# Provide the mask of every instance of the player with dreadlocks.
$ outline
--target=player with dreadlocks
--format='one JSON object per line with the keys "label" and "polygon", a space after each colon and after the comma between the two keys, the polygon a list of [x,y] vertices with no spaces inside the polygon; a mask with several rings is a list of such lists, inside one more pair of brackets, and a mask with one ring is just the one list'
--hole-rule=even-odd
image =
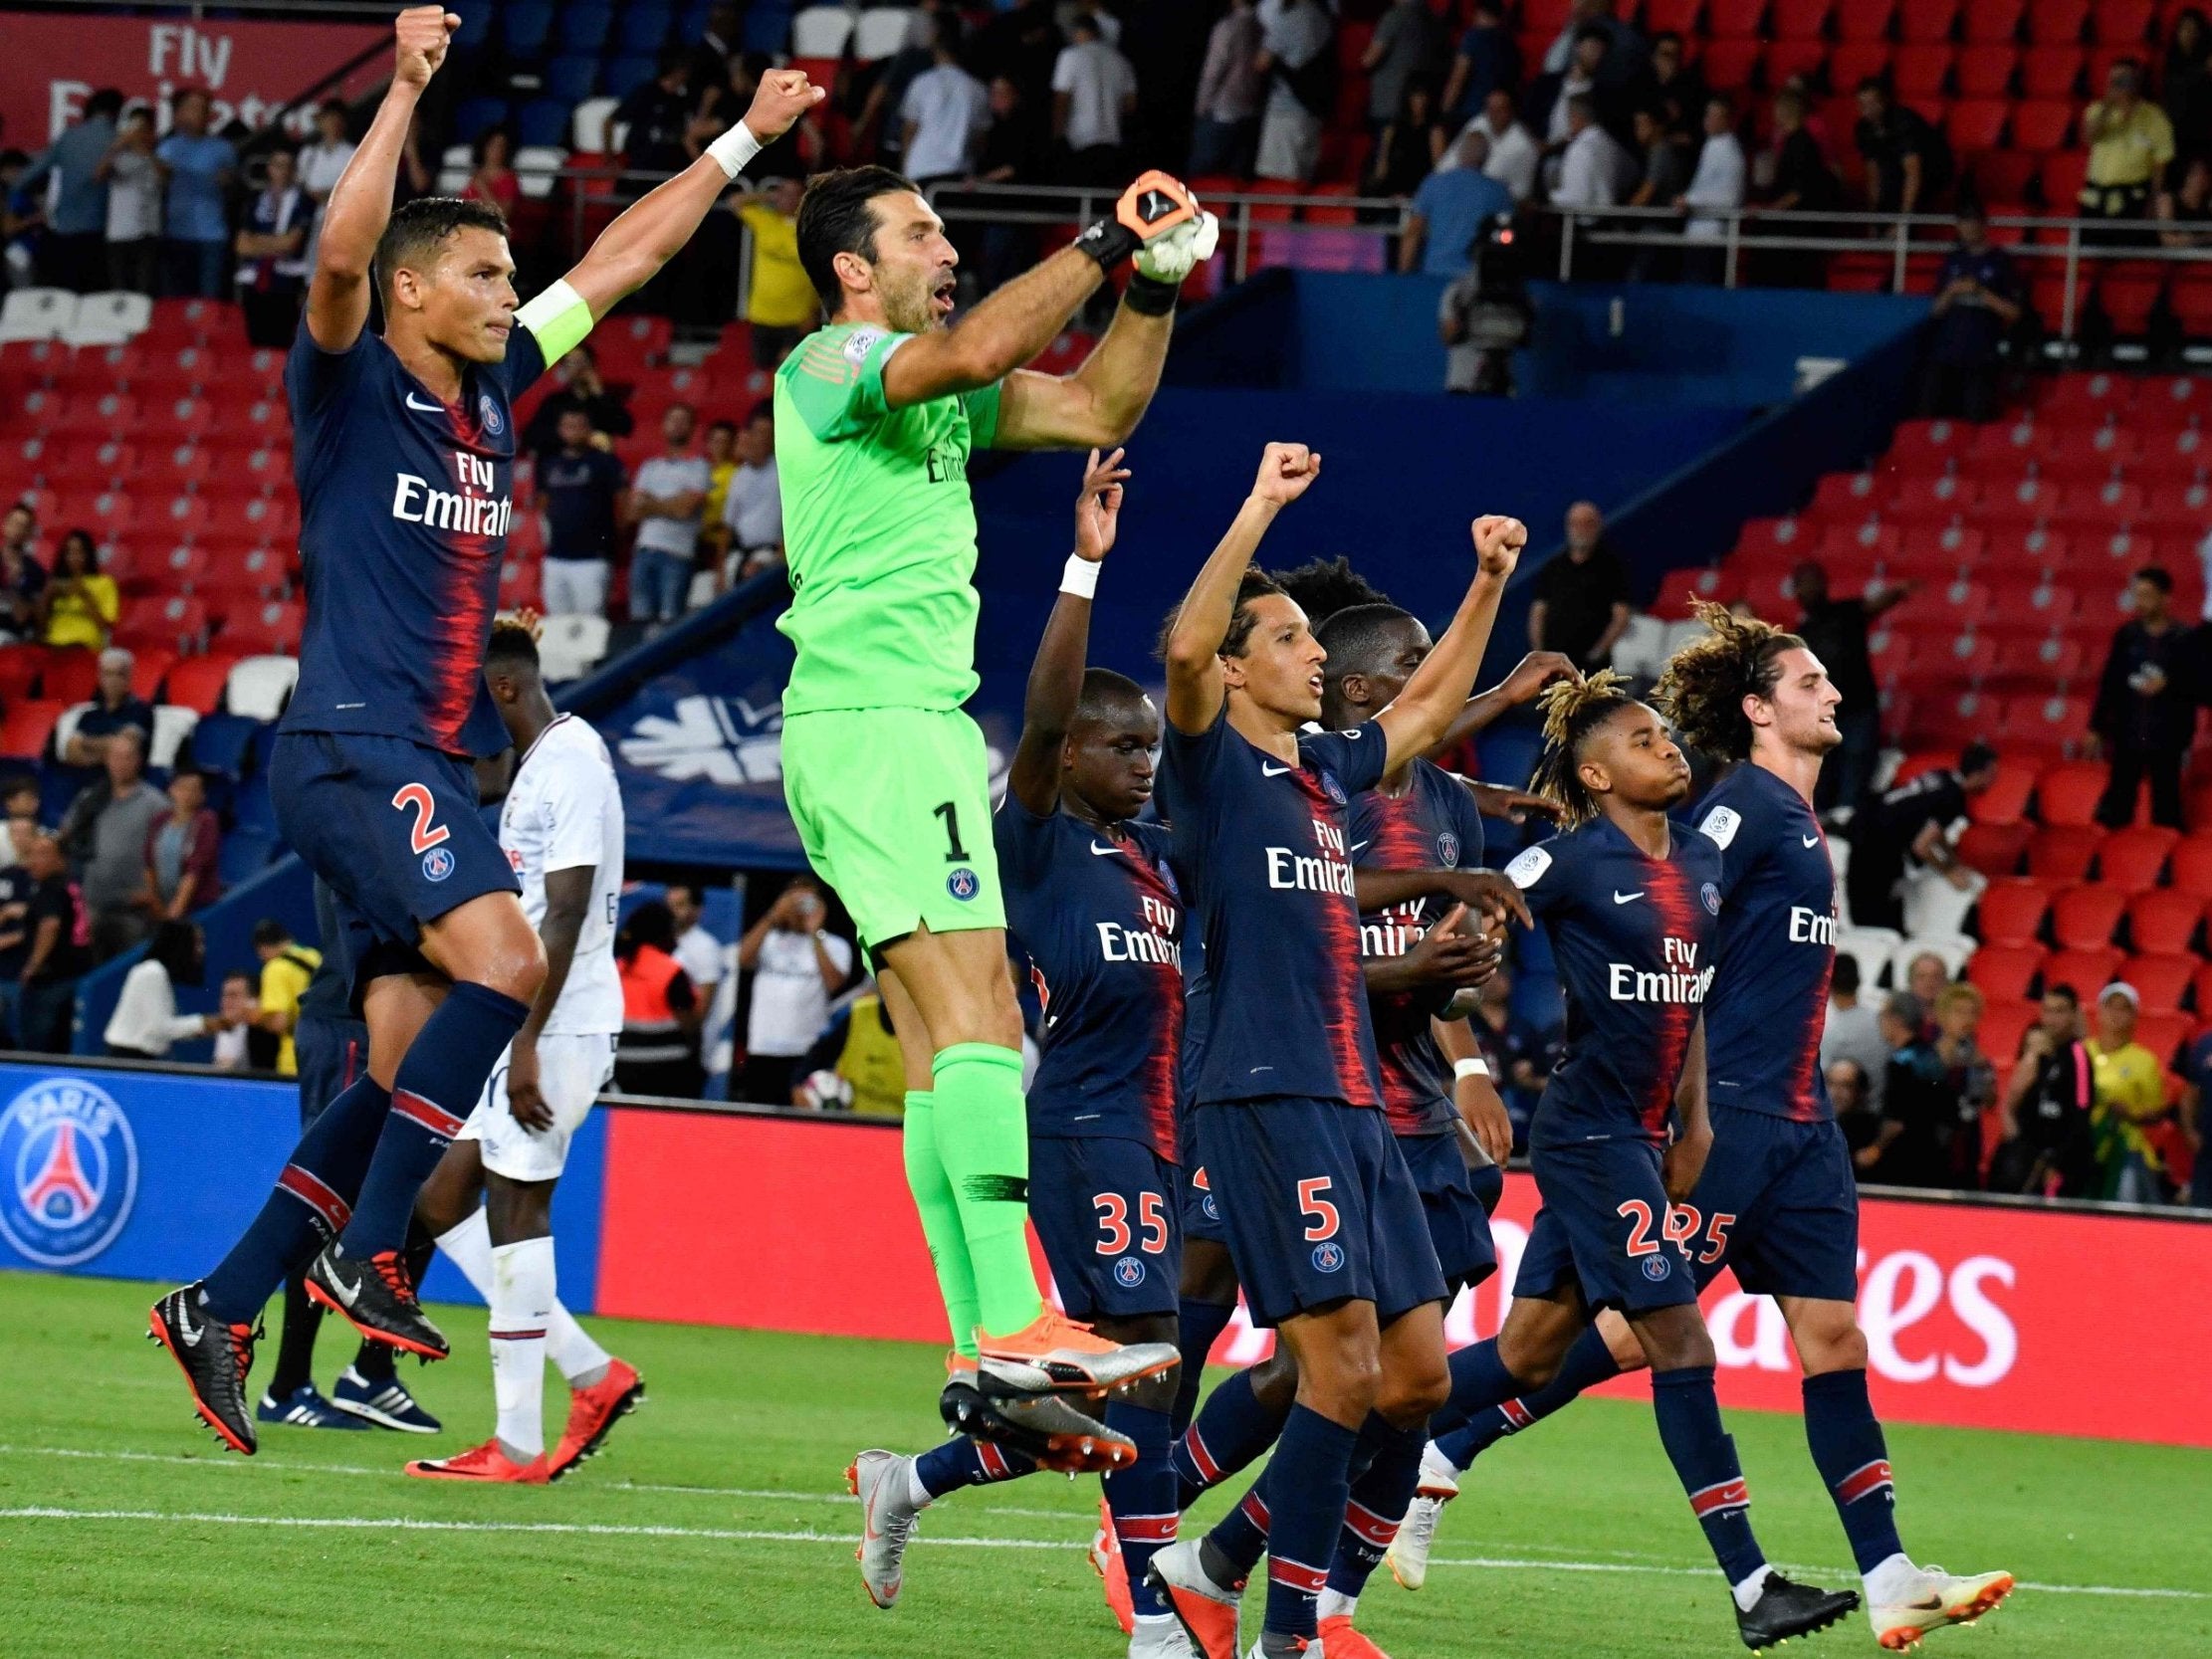
{"label": "player with dreadlocks", "polygon": [[[1907,1648],[1928,1630],[1971,1621],[1997,1605],[2014,1585],[2009,1572],[1963,1577],[1916,1566],[1898,1541],[1883,1433],[1868,1399],[1866,1340],[1856,1321],[1858,1230],[1856,1179],[1818,1063],[1835,943],[1835,874],[1812,802],[1824,756],[1841,741],[1834,716],[1841,700],[1821,662],[1798,636],[1707,602],[1697,610],[1708,631],[1673,656],[1655,693],[1685,744],[1734,767],[1702,802],[1697,835],[1719,853],[1721,911],[1705,1019],[1712,1149],[1692,1194],[1671,1212],[1671,1231],[1688,1243],[1699,1290],[1729,1267],[1744,1292],[1774,1296],[1801,1360],[1807,1441],[1856,1554],[1876,1634],[1886,1648]],[[1429,1460],[1463,1469],[1486,1445],[1557,1410],[1586,1388],[1644,1360],[1625,1331],[1592,1329],[1579,1336],[1549,1385],[1488,1410],[1430,1450]]]}
{"label": "player with dreadlocks", "polygon": [[1472,1420],[1548,1384],[1599,1309],[1620,1310],[1650,1366],[1659,1436],[1732,1591],[1740,1637],[1754,1649],[1824,1627],[1851,1611],[1860,1597],[1794,1583],[1770,1567],[1749,1526],[1747,1489],[1714,1395],[1714,1348],[1699,1312],[1691,1241],[1669,1224],[1669,1210],[1694,1189],[1709,1147],[1702,1008],[1714,974],[1710,958],[1720,917],[1724,851],[1707,835],[1679,833],[1666,816],[1690,790],[1690,768],[1655,709],[1626,695],[1622,676],[1605,670],[1583,683],[1559,682],[1541,694],[1546,738],[1531,785],[1558,804],[1565,832],[1522,853],[1507,869],[1535,916],[1547,925],[1567,1004],[1566,1049],[1543,1094],[1530,1134],[1531,1163],[1543,1202],[1520,1263],[1511,1309],[1497,1339],[1456,1355],[1452,1403]]}

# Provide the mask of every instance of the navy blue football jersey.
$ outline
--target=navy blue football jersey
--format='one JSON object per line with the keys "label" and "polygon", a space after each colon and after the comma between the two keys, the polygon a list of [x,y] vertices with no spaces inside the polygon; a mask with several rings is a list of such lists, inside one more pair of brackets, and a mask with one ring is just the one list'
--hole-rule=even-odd
{"label": "navy blue football jersey", "polygon": [[1708,1092],[1712,1105],[1764,1112],[1808,1123],[1833,1117],[1819,1056],[1835,954],[1836,881],[1825,835],[1809,802],[1784,780],[1756,764],[1744,763],[1715,787],[1698,810],[1698,832],[1720,851],[1722,909],[1714,948],[1715,975],[1706,1025]]}
{"label": "navy blue football jersey", "polygon": [[[1351,854],[1355,867],[1386,871],[1477,868],[1483,853],[1483,829],[1470,792],[1458,777],[1425,759],[1415,760],[1406,792],[1392,796],[1379,787],[1362,792],[1351,804]],[[1407,990],[1368,997],[1385,1108],[1395,1135],[1426,1136],[1449,1131],[1457,1120],[1450,1066],[1434,1038],[1433,1019],[1449,997],[1437,992]],[[1361,949],[1364,960],[1405,954],[1449,907],[1426,898],[1360,917]]]}
{"label": "navy blue football jersey", "polygon": [[1165,1159],[1175,1160],[1184,999],[1182,957],[1183,906],[1167,861],[1168,832],[1156,823],[1129,823],[1110,836],[1063,812],[1039,819],[1009,793],[995,815],[994,832],[1010,932],[1028,955],[1042,1008],[1039,1068],[1027,1095],[1030,1135],[1048,1138],[1110,1137],[1140,1141]]}
{"label": "navy blue football jersey", "polygon": [[1299,736],[1300,765],[1290,765],[1247,741],[1228,724],[1225,707],[1209,730],[1193,736],[1168,727],[1159,776],[1160,805],[1172,824],[1171,855],[1183,892],[1199,920],[1210,989],[1194,1098],[1198,1104],[1297,1095],[1376,1109],[1381,1099],[1360,958],[1348,820],[1348,799],[1378,781],[1387,761],[1387,739],[1379,725]]}
{"label": "navy blue football jersey", "polygon": [[1712,946],[1721,908],[1719,850],[1703,836],[1673,824],[1667,858],[1653,860],[1603,817],[1523,851],[1507,868],[1533,916],[1548,928],[1567,1006],[1566,1045],[1540,1100],[1530,1135],[1533,1145],[1562,1145],[1617,1139],[1664,1141],[1689,1037],[1713,977]]}
{"label": "navy blue football jersey", "polygon": [[482,677],[511,516],[516,433],[512,405],[545,370],[543,352],[529,328],[515,325],[504,362],[465,368],[460,401],[449,406],[427,392],[379,336],[365,329],[346,352],[328,352],[317,346],[303,320],[286,367],[308,604],[299,682],[283,724],[284,730],[393,735],[454,754],[490,755],[510,745]]}

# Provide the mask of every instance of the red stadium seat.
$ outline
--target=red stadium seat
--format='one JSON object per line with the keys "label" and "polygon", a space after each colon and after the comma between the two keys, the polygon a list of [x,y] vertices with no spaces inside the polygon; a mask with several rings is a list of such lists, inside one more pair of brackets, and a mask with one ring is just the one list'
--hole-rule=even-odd
{"label": "red stadium seat", "polygon": [[2074,589],[2054,585],[2044,578],[2029,575],[2019,580],[1993,584],[1985,624],[1993,628],[2040,632],[2058,628],[2072,620],[2080,605]]}
{"label": "red stadium seat", "polygon": [[1695,63],[1709,86],[1716,91],[1733,93],[1742,91],[1751,85],[1765,49],[1764,43],[1756,39],[1711,39],[1704,44]]}
{"label": "red stadium seat", "polygon": [[2039,163],[2035,157],[2006,150],[1989,150],[1969,158],[1966,170],[1984,206],[1999,211],[2020,208],[2029,202]]}
{"label": "red stadium seat", "polygon": [[1830,16],[1835,6],[1835,0],[1775,0],[1769,16],[1769,31],[1775,38],[1784,40],[1817,39],[1825,37]]}
{"label": "red stadium seat", "polygon": [[1955,54],[1948,44],[1917,43],[1899,46],[1894,51],[1891,62],[1891,83],[1898,96],[1915,101],[1941,99],[1947,88]]}
{"label": "red stadium seat", "polygon": [[1854,590],[1872,580],[1877,570],[1898,561],[1902,540],[1897,526],[1868,519],[1855,524],[1839,523],[1826,528],[1814,555],[1828,570],[1832,591]]}
{"label": "red stadium seat", "polygon": [[2027,0],[2027,29],[2030,40],[2040,44],[2076,44],[2082,40],[2089,11],[2089,0]]}
{"label": "red stadium seat", "polygon": [[48,647],[41,675],[41,692],[43,697],[73,704],[89,701],[96,695],[98,687],[98,661],[96,652],[84,647]]}
{"label": "red stadium seat", "polygon": [[1724,566],[1677,568],[1666,573],[1650,609],[1651,613],[1670,622],[1683,619],[1690,614],[1693,600],[1703,599],[1725,604],[1731,602],[1741,591],[1741,577]]}
{"label": "red stadium seat", "polygon": [[[2131,895],[2126,911],[2130,940],[2135,951],[2150,954],[2184,953],[2192,950],[2207,907],[2202,896],[2168,889],[2155,889]],[[2212,1006],[2201,1010],[2212,1019]]]}
{"label": "red stadium seat", "polygon": [[1854,0],[1843,7],[1837,19],[1837,32],[1842,40],[1863,42],[1886,40],[1891,17],[1895,9],[1895,0]]}
{"label": "red stadium seat", "polygon": [[2072,883],[2087,881],[2104,832],[2094,827],[2047,826],[2033,833],[2028,842],[2028,867],[2031,874],[2047,880]]}
{"label": "red stadium seat", "polygon": [[177,659],[175,653],[156,647],[149,647],[134,653],[130,685],[131,695],[149,704],[161,701],[159,694],[163,683]]}
{"label": "red stadium seat", "polygon": [[1984,1008],[1978,1029],[1978,1037],[1983,1051],[1997,1061],[2001,1070],[2017,1058],[2028,1030],[2037,1023],[2041,1012],[2038,1004],[2022,1000],[1991,1000]]}
{"label": "red stadium seat", "polygon": [[2110,944],[2126,909],[2127,894],[2106,884],[2087,884],[2066,888],[2057,894],[2052,905],[2052,935],[2059,947],[2072,949],[2101,948]]}
{"label": "red stadium seat", "polygon": [[1978,6],[1968,8],[1967,45],[1962,49],[1958,63],[1958,86],[1963,97],[2003,97],[2010,94],[2019,59],[2012,32],[1977,32],[1975,24],[1982,14],[1994,8]]}
{"label": "red stadium seat", "polygon": [[2033,524],[2041,521],[2058,509],[2063,495],[2056,483],[2037,477],[2024,477],[2004,486],[1980,492],[1978,507],[1983,519],[1994,528],[2000,523]]}
{"label": "red stadium seat", "polygon": [[1959,860],[1970,868],[1993,879],[2016,875],[2032,837],[2031,829],[2025,824],[1991,825],[1969,823],[1959,836],[1955,849]]}
{"label": "red stadium seat", "polygon": [[2160,1065],[2170,1071],[2175,1065],[2179,1050],[2195,1031],[2197,1023],[2190,1015],[2158,1012],[2145,1008],[2138,1017],[2134,1039],[2158,1057]]}
{"label": "red stadium seat", "polygon": [[1802,77],[1809,83],[1816,82],[1823,72],[1830,50],[1826,42],[1816,39],[1781,39],[1767,44],[1763,57],[1764,81],[1769,88],[1778,88],[1794,77]]}
{"label": "red stadium seat", "polygon": [[297,507],[290,496],[250,496],[227,499],[211,517],[209,533],[243,545],[269,545],[297,542],[300,527]]}
{"label": "red stadium seat", "polygon": [[227,654],[204,656],[185,656],[177,662],[168,677],[167,698],[171,704],[191,709],[202,715],[216,713],[220,708],[227,680],[238,659]]}
{"label": "red stadium seat", "polygon": [[2102,985],[2110,982],[2124,954],[2113,946],[2058,950],[2047,957],[2042,968],[2045,987],[2060,984],[2071,984],[2076,990],[2087,1003]]}
{"label": "red stadium seat", "polygon": [[1899,19],[1899,35],[1907,42],[1947,42],[1951,36],[1959,8],[1959,0],[1913,0],[1912,4],[1905,6]]}
{"label": "red stadium seat", "polygon": [[303,602],[271,600],[226,619],[221,636],[226,649],[249,655],[298,655],[306,608]]}
{"label": "red stadium seat", "polygon": [[1807,526],[1794,516],[1774,518],[1755,518],[1746,521],[1738,535],[1732,557],[1739,560],[1767,557],[1794,559],[1807,556],[1818,539],[1817,531],[1809,537],[1806,533]]}
{"label": "red stadium seat", "polygon": [[147,515],[149,531],[179,539],[189,539],[206,532],[212,518],[209,497],[181,493]]}
{"label": "red stadium seat", "polygon": [[2188,268],[2181,268],[2174,271],[2168,291],[2169,305],[2184,334],[2191,339],[2212,338],[2212,273]]}
{"label": "red stadium seat", "polygon": [[133,600],[125,608],[115,630],[116,640],[127,645],[158,645],[185,653],[197,650],[204,643],[209,627],[207,608],[202,600],[176,595],[154,596]]}
{"label": "red stadium seat", "polygon": [[[2087,168],[2086,151],[2059,149],[2045,155],[2039,175],[2039,182],[2048,210],[2055,214],[2070,214],[2078,203]],[[2023,148],[2021,112],[2027,105],[2016,106],[2014,118],[2014,143]],[[2056,320],[2056,311],[2049,313],[2049,319]]]}
{"label": "red stadium seat", "polygon": [[1985,944],[2012,945],[2034,945],[2039,939],[2050,909],[2050,892],[2042,883],[2030,878],[2005,877],[1992,880],[1978,900],[1978,935]]}
{"label": "red stadium seat", "polygon": [[1752,37],[1762,34],[1762,24],[1767,10],[1768,0],[1708,0],[1703,31],[1709,35],[1729,37]]}
{"label": "red stadium seat", "polygon": [[1966,964],[1966,979],[1993,1001],[2017,1001],[2029,997],[2047,954],[2040,945],[2003,945],[1985,944],[1974,952]]}
{"label": "red stadium seat", "polygon": [[2070,101],[2076,96],[2087,54],[2076,44],[2029,46],[2020,57],[2021,93],[2028,100],[2063,102]]}
{"label": "red stadium seat", "polygon": [[2039,768],[2035,761],[2013,757],[2000,757],[1996,778],[1991,787],[1968,800],[1968,815],[1973,822],[1995,824],[2017,823],[2025,819],[2027,806],[2036,784]]}
{"label": "red stadium seat", "polygon": [[2157,887],[2160,874],[2180,837],[2177,831],[2160,826],[2139,825],[2111,832],[2102,843],[2099,855],[2100,880],[2132,893]]}
{"label": "red stadium seat", "polygon": [[2021,657],[2013,638],[2008,638],[2002,649],[2001,675],[2008,681],[2045,686],[2065,686],[2081,675],[2085,666],[2085,653],[2080,643],[2067,635],[2053,633],[2034,639],[2025,658]]}
{"label": "red stadium seat", "polygon": [[[1704,0],[1647,0],[1643,16],[1645,29],[1652,34],[1672,33],[1687,37],[1699,32]],[[1829,0],[1820,0],[1825,7]]]}
{"label": "red stadium seat", "polygon": [[2212,397],[2193,374],[2145,377],[2138,387],[2134,410],[2136,416],[2146,427],[2161,431],[2177,431],[2212,421]]}
{"label": "red stadium seat", "polygon": [[2138,458],[2133,471],[2151,489],[2163,484],[2202,484],[2212,468],[2212,436],[2193,424],[2171,432],[2150,430],[2138,432]]}
{"label": "red stadium seat", "polygon": [[42,758],[51,739],[55,725],[68,705],[54,699],[23,699],[10,703],[0,724],[0,754],[10,758],[35,761]]}
{"label": "red stadium seat", "polygon": [[2192,954],[2168,953],[2143,953],[2128,957],[2117,968],[2118,976],[2137,990],[2143,1013],[2177,1014],[2189,990],[2200,959]]}
{"label": "red stadium seat", "polygon": [[2085,827],[2095,824],[2095,809],[2105,787],[2106,775],[2104,764],[2097,761],[2072,761],[2046,768],[2041,775],[2038,786],[2038,813],[2043,822],[2056,826]]}
{"label": "red stadium seat", "polygon": [[1830,521],[1854,521],[1874,515],[1882,497],[1883,485],[1878,474],[1867,471],[1856,473],[1832,473],[1824,476],[1816,488],[1808,516]]}
{"label": "red stadium seat", "polygon": [[2061,696],[2039,697],[2031,696],[2009,700],[2000,726],[2000,745],[2013,742],[2041,754],[2061,755],[2075,750],[2089,734],[2090,703],[2086,698]]}
{"label": "red stadium seat", "polygon": [[2153,312],[2166,285],[2164,268],[2148,262],[2116,262],[2100,272],[2097,288],[2098,303],[2117,335],[2136,338],[2146,332]]}
{"label": "red stadium seat", "polygon": [[2139,51],[2151,31],[2151,26],[2159,8],[2155,0],[2096,0],[2094,11],[2094,32],[2099,45]]}
{"label": "red stadium seat", "polygon": [[76,435],[101,436],[134,434],[141,426],[141,415],[137,401],[126,393],[111,389],[104,391],[89,391],[69,399],[63,404],[54,425],[56,431]]}
{"label": "red stadium seat", "polygon": [[[2002,141],[2010,106],[2003,99],[1963,99],[1951,105],[1944,122],[1946,134],[1956,151],[1980,150],[1997,147]],[[1909,17],[1915,8],[1907,8]]]}
{"label": "red stadium seat", "polygon": [[2207,963],[2196,971],[2193,981],[2193,995],[2196,1007],[2201,1015],[2212,1009],[2212,963]]}
{"label": "red stadium seat", "polygon": [[1973,481],[1954,475],[1905,479],[1886,504],[1885,513],[1900,519],[1918,522],[1946,522],[1972,512],[1979,495],[1979,488]]}
{"label": "red stadium seat", "polygon": [[211,561],[208,550],[203,546],[191,543],[179,543],[170,548],[167,554],[154,564],[154,578],[163,592],[195,593],[204,589]]}

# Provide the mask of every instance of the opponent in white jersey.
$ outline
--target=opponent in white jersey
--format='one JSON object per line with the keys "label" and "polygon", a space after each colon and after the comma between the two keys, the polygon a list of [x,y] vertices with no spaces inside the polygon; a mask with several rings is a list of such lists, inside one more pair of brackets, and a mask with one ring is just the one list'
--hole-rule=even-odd
{"label": "opponent in white jersey", "polygon": [[[643,1398],[642,1377],[594,1344],[557,1301],[550,1202],[571,1139],[610,1076],[624,1007],[612,948],[624,854],[624,819],[618,784],[605,743],[581,719],[556,714],[546,691],[533,633],[505,619],[495,627],[483,672],[517,755],[498,838],[522,887],[522,908],[546,946],[548,974],[528,1019],[417,1202],[417,1218],[487,1299],[498,1420],[494,1438],[453,1458],[410,1462],[407,1473],[429,1478],[536,1483],[557,1478],[598,1448],[615,1421]],[[567,1429],[550,1459],[543,1442],[543,1367],[550,1357],[573,1391]]]}

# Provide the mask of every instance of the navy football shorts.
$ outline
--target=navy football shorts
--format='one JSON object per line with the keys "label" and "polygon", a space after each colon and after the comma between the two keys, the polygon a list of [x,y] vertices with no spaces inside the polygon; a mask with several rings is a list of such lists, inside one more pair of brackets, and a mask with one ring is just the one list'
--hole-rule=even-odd
{"label": "navy football shorts", "polygon": [[1066,1313],[1078,1322],[1175,1313],[1179,1307],[1182,1243],[1175,1167],[1136,1140],[1103,1138],[1033,1138],[1029,1143],[1028,1210]]}
{"label": "navy football shorts", "polygon": [[349,994],[356,1009],[364,986],[378,975],[428,969],[418,947],[422,927],[484,893],[522,891],[508,860],[481,812],[470,762],[403,738],[352,733],[281,732],[276,740],[269,776],[280,832],[332,893],[350,974]]}
{"label": "navy football shorts", "polygon": [[1484,1283],[1496,1270],[1497,1260],[1488,1219],[1490,1205],[1484,1204],[1453,1129],[1440,1134],[1398,1138],[1397,1143],[1422,1199],[1430,1233],[1448,1292],[1455,1297],[1459,1289]]}
{"label": "navy football shorts", "polygon": [[1308,1097],[1275,1097],[1260,1101],[1208,1104],[1202,1108],[1208,1173],[1254,1326],[1273,1327],[1296,1314],[1323,1309],[1348,1299],[1370,1301],[1384,1324],[1421,1305],[1445,1300],[1446,1290],[1421,1196],[1381,1112]]}
{"label": "navy football shorts", "polygon": [[1543,1203],[1524,1250],[1514,1288],[1515,1297],[1547,1296],[1565,1285],[1576,1284],[1590,1310],[1612,1307],[1634,1314],[1696,1301],[1698,1286],[1684,1241],[1668,1227],[1669,1209],[1661,1179],[1661,1148],[1643,1140],[1612,1140],[1532,1148],[1531,1163]]}
{"label": "navy football shorts", "polygon": [[298,1073],[302,1130],[312,1125],[342,1091],[367,1072],[368,1038],[365,1025],[358,1020],[327,1017],[307,1011],[300,1016],[294,1033]]}
{"label": "navy football shorts", "polygon": [[1710,1113],[1715,1141],[1683,1219],[1701,1286],[1729,1268],[1744,1292],[1854,1302],[1858,1291],[1858,1190],[1847,1142],[1835,1121],[1798,1122],[1772,1114],[1713,1106]]}
{"label": "navy football shorts", "polygon": [[1179,1144],[1183,1159],[1176,1169],[1183,1236],[1188,1240],[1210,1242],[1227,1246],[1219,1205],[1204,1162],[1200,1134],[1203,1118],[1198,1112],[1185,1112],[1179,1126]]}

